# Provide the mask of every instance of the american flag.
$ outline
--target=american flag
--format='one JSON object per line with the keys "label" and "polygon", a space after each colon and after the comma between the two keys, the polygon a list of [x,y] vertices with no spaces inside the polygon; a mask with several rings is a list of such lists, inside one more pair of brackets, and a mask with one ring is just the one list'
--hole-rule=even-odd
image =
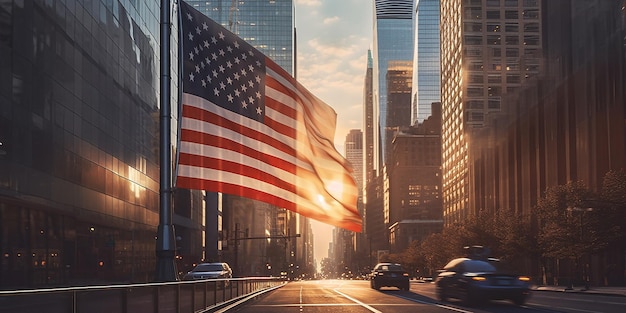
{"label": "american flag", "polygon": [[348,161],[336,151],[333,142],[336,119],[335,111],[308,91],[284,70],[249,44],[185,3],[181,2],[183,65],[183,83],[182,112],[177,183],[176,187],[221,192],[262,201],[293,211],[325,223],[356,231],[361,231],[361,218],[356,208],[357,188]]}

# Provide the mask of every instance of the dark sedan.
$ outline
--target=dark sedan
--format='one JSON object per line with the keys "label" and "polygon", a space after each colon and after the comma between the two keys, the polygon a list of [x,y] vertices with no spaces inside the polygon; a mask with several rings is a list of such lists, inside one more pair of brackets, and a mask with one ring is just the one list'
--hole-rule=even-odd
{"label": "dark sedan", "polygon": [[517,275],[505,270],[500,269],[501,265],[494,261],[465,258],[458,258],[449,262],[440,273],[436,280],[436,290],[438,298],[442,301],[452,298],[460,299],[466,305],[478,304],[490,300],[511,300],[515,305],[520,305],[524,304],[530,294],[530,281],[529,277]]}
{"label": "dark sedan", "polygon": [[371,288],[378,290],[382,287],[396,287],[401,290],[409,290],[410,288],[409,276],[408,272],[404,270],[400,264],[392,263],[380,263],[376,265],[371,274],[371,278],[370,282]]}

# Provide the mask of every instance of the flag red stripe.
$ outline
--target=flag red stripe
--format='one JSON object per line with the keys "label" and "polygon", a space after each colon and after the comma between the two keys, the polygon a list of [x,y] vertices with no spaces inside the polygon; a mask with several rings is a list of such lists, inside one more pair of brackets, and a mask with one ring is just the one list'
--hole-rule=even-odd
{"label": "flag red stripe", "polygon": [[[259,151],[226,138],[190,130],[182,129],[181,132],[181,138],[186,142],[191,142],[201,144],[210,143],[209,148],[213,147],[220,148],[236,152],[258,160],[265,163],[273,165],[280,169],[293,173],[295,167],[292,163],[265,153]],[[181,163],[186,164],[181,159]]]}
{"label": "flag red stripe", "polygon": [[179,177],[177,186],[183,188],[218,191],[223,193],[242,196],[252,199],[270,203],[289,210],[297,212],[297,208],[296,204],[292,202],[268,193],[244,186],[210,180],[187,177]]}
{"label": "flag red stripe", "polygon": [[[278,132],[289,136],[295,138],[296,131],[295,131],[294,127],[290,125],[286,125],[278,121],[271,118],[271,117],[266,114],[264,124],[272,129],[276,130]],[[288,107],[280,102],[270,98],[265,98],[266,105],[270,106],[279,112],[284,113],[280,111]],[[298,123],[294,120],[293,125]],[[291,116],[286,115],[290,118]]]}
{"label": "flag red stripe", "polygon": [[[221,127],[228,129],[241,134],[243,136],[255,139],[266,144],[274,147],[279,150],[291,155],[295,154],[294,148],[270,136],[226,119],[214,113],[192,106],[184,105],[183,103],[183,111],[182,116],[203,121]],[[211,142],[213,141],[201,141],[201,138],[193,137],[189,138],[185,137],[181,137],[181,141],[190,141],[198,143]],[[280,133],[290,137],[292,139],[294,139],[295,130],[290,128],[291,132],[289,132],[285,129]],[[235,143],[237,147],[242,145],[239,143]]]}
{"label": "flag red stripe", "polygon": [[[252,178],[269,183],[276,186],[293,193],[297,193],[297,188],[294,184],[290,183],[257,168],[245,165],[239,162],[230,161],[222,159],[184,153],[180,153],[179,158],[180,164],[224,171]],[[295,166],[291,165],[291,168],[287,170],[291,173],[295,173]],[[272,166],[280,167],[276,163]],[[281,165],[286,165],[281,160]]]}
{"label": "flag red stripe", "polygon": [[[344,158],[335,150],[334,143],[331,141],[334,135],[336,116],[334,110],[321,101],[309,92],[277,65],[273,64],[266,65],[272,69],[296,89],[300,92],[298,93],[279,81],[268,75],[270,85],[275,89],[285,94],[294,99],[301,105],[297,108],[305,112],[299,116],[304,124],[310,126],[307,129],[308,134],[318,142],[325,151],[326,156],[333,159],[342,165],[348,172],[351,167]],[[324,133],[324,129],[333,131],[329,133]],[[293,109],[286,105],[285,108],[280,109]],[[319,125],[327,126],[320,128]],[[332,155],[329,151],[333,151]]]}

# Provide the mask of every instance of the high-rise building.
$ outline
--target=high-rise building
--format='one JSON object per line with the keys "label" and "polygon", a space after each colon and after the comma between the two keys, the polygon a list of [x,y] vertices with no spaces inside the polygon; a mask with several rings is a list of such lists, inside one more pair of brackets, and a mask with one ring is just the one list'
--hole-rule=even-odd
{"label": "high-rise building", "polygon": [[518,90],[521,83],[539,74],[542,66],[541,0],[465,1],[441,0],[441,60],[443,124],[442,129],[444,219],[447,224],[464,219],[469,215],[469,190],[468,155],[469,143],[466,137],[473,128],[490,127],[484,123],[486,115],[500,111],[507,103],[501,101],[502,95],[512,93]]}
{"label": "high-rise building", "polygon": [[[0,249],[3,258],[0,264],[0,288],[36,287],[109,282],[144,282],[153,280],[156,261],[154,240],[159,222],[159,50],[159,1],[125,1],[101,2],[77,1],[5,1],[0,7],[0,154]],[[191,204],[203,201],[199,192],[177,191],[175,218],[178,253],[184,253],[183,262],[202,259],[201,230],[204,223],[202,212]],[[177,55],[173,53],[173,65]]]}
{"label": "high-rise building", "polygon": [[[551,0],[542,2],[543,30],[545,62],[544,71],[538,78],[525,82],[518,93],[505,96],[506,107],[499,113],[489,117],[489,126],[471,133],[469,140],[473,143],[468,157],[470,165],[470,208],[496,213],[504,209],[531,217],[532,210],[545,195],[547,189],[575,182],[584,184],[590,190],[599,194],[599,199],[580,197],[580,207],[590,208],[601,217],[610,216],[610,208],[623,207],[618,199],[624,193],[607,191],[612,189],[605,179],[626,169],[626,130],[624,120],[626,113],[626,60],[626,14],[623,1]],[[619,244],[605,246],[593,254],[594,261],[589,262],[586,279],[591,286],[618,285],[625,283],[625,246],[618,239]],[[533,260],[529,260],[528,274],[538,277],[545,274],[542,268],[557,268],[567,263],[555,258],[542,266],[531,266]],[[574,212],[570,217],[586,219],[588,211]],[[557,279],[558,273],[548,273],[543,280],[550,282]],[[596,256],[605,261],[595,261]],[[561,272],[569,270],[565,266]]]}
{"label": "high-rise building", "polygon": [[411,101],[411,125],[421,123],[431,115],[431,103],[436,102],[440,102],[440,88],[441,84],[440,65],[440,0],[417,0],[414,13],[414,45],[415,43],[413,63],[414,64],[413,75],[413,85]]}
{"label": "high-rise building", "polygon": [[363,168],[364,172],[363,201],[364,208],[363,212],[364,238],[364,247],[368,257],[363,259],[370,268],[374,266],[372,256],[374,249],[382,249],[383,245],[372,242],[378,238],[381,243],[384,236],[384,227],[382,221],[382,207],[377,197],[377,188],[378,179],[375,171],[374,156],[378,150],[374,145],[379,141],[374,139],[375,133],[378,122],[375,118],[375,113],[373,87],[373,59],[371,54],[371,50],[368,50],[368,59],[364,82],[363,105],[364,111],[363,118],[364,136],[363,155],[364,159]]}
{"label": "high-rise building", "polygon": [[346,135],[345,144],[345,156],[352,166],[353,170],[353,175],[356,181],[357,186],[359,190],[359,198],[361,198],[362,191],[363,187],[363,134],[361,130],[357,129],[353,129]]}
{"label": "high-rise building", "polygon": [[389,61],[388,70],[386,75],[387,87],[387,107],[385,139],[389,141],[385,143],[386,149],[384,152],[385,159],[388,161],[392,153],[392,141],[395,135],[403,128],[411,126],[411,101],[412,79],[412,72],[413,68],[412,61],[395,61]]}
{"label": "high-rise building", "polygon": [[[371,50],[368,50],[367,59],[367,67],[364,80],[363,99],[364,119],[363,123],[364,131],[364,143],[363,147],[364,151],[363,153],[364,159],[363,164],[364,180],[363,178],[364,188],[367,188],[367,184],[371,182],[374,176],[374,154],[376,149],[374,147],[374,128],[376,127],[377,123],[374,118],[373,80],[373,61],[371,53]],[[366,192],[364,192],[365,203],[366,201]]]}
{"label": "high-rise building", "polygon": [[391,252],[400,252],[408,247],[412,241],[420,241],[430,234],[441,230],[443,225],[442,214],[441,181],[441,103],[432,103],[432,115],[423,122],[413,126],[404,128],[395,135],[392,144],[393,152],[390,158],[391,162],[385,167],[388,173],[389,191],[388,225],[389,233],[389,241]]}
{"label": "high-rise building", "polygon": [[244,0],[221,0],[211,1],[187,0],[186,2],[198,10],[238,36],[270,58],[288,72],[295,76],[295,20],[293,0],[256,1]]}
{"label": "high-rise building", "polygon": [[374,65],[373,70],[375,119],[374,132],[374,148],[376,152],[374,156],[374,164],[377,175],[380,175],[384,162],[385,152],[390,139],[386,137],[388,107],[387,100],[388,95],[387,72],[391,61],[413,61],[413,27],[412,22],[413,0],[375,0],[374,15],[374,44],[373,55]]}
{"label": "high-rise building", "polygon": [[[357,209],[365,224],[367,218],[365,214],[363,197],[364,181],[363,169],[364,151],[363,146],[364,142],[362,130],[353,129],[346,135],[345,146],[345,155],[347,160],[351,163],[353,170],[353,175],[355,178],[359,192],[357,203]],[[343,236],[346,239],[351,239],[352,243],[352,251],[350,262],[346,265],[355,273],[364,267],[369,266],[363,259],[367,254],[368,250],[365,241],[365,237],[364,233],[356,233],[343,231],[347,234]],[[343,261],[348,262],[348,260]]]}

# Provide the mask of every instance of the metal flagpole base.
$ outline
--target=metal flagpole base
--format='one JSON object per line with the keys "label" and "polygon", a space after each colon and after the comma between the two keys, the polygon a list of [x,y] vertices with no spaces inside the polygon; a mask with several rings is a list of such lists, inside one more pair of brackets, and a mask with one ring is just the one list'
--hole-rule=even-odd
{"label": "metal flagpole base", "polygon": [[155,275],[155,280],[158,282],[163,282],[178,281],[178,274],[175,259],[175,251],[174,230],[173,225],[159,225],[157,233],[157,245],[156,249],[157,261]]}

